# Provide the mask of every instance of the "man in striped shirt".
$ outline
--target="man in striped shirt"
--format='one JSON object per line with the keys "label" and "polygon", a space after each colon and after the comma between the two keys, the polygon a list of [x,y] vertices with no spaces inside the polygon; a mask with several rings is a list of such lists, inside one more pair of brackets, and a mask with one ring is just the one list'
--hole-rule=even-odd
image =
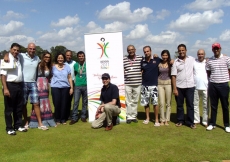
{"label": "man in striped shirt", "polygon": [[142,80],[141,69],[141,64],[142,56],[137,55],[135,54],[136,50],[134,46],[133,45],[129,45],[127,48],[128,56],[125,56],[123,59],[124,69],[125,87],[126,107],[126,123],[129,124],[132,122],[136,123],[138,122],[136,118],[137,118],[137,109],[140,92]]}
{"label": "man in striped shirt", "polygon": [[229,104],[228,100],[229,96],[229,88],[228,84],[229,80],[230,64],[230,59],[228,56],[224,56],[221,52],[221,45],[218,43],[214,43],[212,46],[212,50],[214,54],[208,61],[206,65],[207,74],[209,79],[208,92],[210,97],[211,107],[211,117],[209,125],[206,130],[210,130],[214,129],[216,125],[216,121],[218,104],[218,100],[220,99],[222,107],[223,114],[223,118],[225,130],[228,133],[230,133],[229,120],[229,107],[228,109]]}

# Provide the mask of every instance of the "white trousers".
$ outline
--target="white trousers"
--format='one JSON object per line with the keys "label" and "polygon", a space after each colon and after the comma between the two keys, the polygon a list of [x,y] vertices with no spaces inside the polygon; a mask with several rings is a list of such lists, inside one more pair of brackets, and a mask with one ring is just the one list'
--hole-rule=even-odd
{"label": "white trousers", "polygon": [[203,110],[202,123],[205,125],[209,124],[208,123],[209,106],[208,98],[208,94],[207,90],[198,90],[196,89],[194,93],[194,123],[200,123],[200,119],[199,106],[200,99],[202,96],[202,104]]}
{"label": "white trousers", "polygon": [[141,85],[125,85],[125,93],[126,101],[125,99],[126,105],[126,114],[127,120],[129,120],[136,119],[137,115],[137,110],[139,97],[140,95]]}

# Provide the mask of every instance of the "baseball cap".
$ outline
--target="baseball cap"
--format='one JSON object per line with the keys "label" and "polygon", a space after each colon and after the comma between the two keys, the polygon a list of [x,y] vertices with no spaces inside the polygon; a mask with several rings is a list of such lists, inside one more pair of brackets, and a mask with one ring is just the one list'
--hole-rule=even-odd
{"label": "baseball cap", "polygon": [[216,46],[216,48],[221,48],[221,45],[219,43],[215,43],[213,45],[212,43],[212,48],[213,50]]}
{"label": "baseball cap", "polygon": [[104,75],[103,73],[101,78],[106,78],[110,79],[110,75],[108,73],[104,73]]}

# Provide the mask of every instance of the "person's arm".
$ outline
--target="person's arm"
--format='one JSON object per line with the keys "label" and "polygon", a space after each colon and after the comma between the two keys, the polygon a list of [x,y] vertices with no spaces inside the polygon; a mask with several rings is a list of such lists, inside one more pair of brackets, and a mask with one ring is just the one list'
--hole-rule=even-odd
{"label": "person's arm", "polygon": [[176,76],[174,75],[172,75],[172,82],[173,90],[173,94],[176,96],[178,96],[178,93],[176,85]]}
{"label": "person's arm", "polygon": [[68,80],[70,85],[70,89],[69,94],[72,95],[73,93],[73,86],[71,74],[72,73],[68,74]]}
{"label": "person's arm", "polygon": [[6,84],[6,76],[5,75],[1,75],[1,81],[3,86],[3,90],[4,96],[6,96],[10,97],[10,93]]}

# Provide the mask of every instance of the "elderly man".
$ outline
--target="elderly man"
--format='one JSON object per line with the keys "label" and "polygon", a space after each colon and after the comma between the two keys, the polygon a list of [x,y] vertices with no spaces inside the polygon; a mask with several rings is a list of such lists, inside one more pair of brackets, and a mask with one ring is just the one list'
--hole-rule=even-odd
{"label": "elderly man", "polygon": [[[22,127],[22,120],[23,100],[23,91],[22,86],[23,82],[21,61],[20,57],[18,57],[20,46],[19,44],[15,43],[14,42],[11,46],[9,55],[10,61],[16,66],[12,69],[1,69],[1,79],[3,87],[4,100],[5,110],[4,110],[6,126],[6,130],[8,135],[16,135],[16,130],[21,131],[19,132],[24,132],[28,131],[26,129]],[[14,126],[11,125],[14,123]]]}
{"label": "elderly man", "polygon": [[208,114],[209,110],[208,103],[208,93],[207,95],[208,82],[206,70],[205,68],[206,64],[205,56],[205,52],[203,49],[199,49],[197,52],[197,58],[194,63],[194,77],[195,83],[194,102],[194,122],[195,124],[200,123],[199,105],[200,97],[202,97],[203,116],[202,117],[202,124],[207,127],[208,119]]}
{"label": "elderly man", "polygon": [[[74,80],[75,76],[74,71],[74,64],[77,63],[73,60],[72,59],[72,52],[71,50],[67,50],[65,53],[66,59],[66,63],[70,66],[71,72],[72,81],[72,85],[74,85]],[[71,105],[72,101],[73,95],[72,93],[69,97],[67,108],[67,109],[66,119],[67,121],[70,116]]]}
{"label": "elderly man", "polygon": [[194,80],[193,67],[195,59],[191,56],[187,56],[187,50],[185,44],[181,44],[177,46],[179,56],[178,57],[174,62],[173,66],[171,70],[172,80],[173,89],[173,93],[175,96],[176,101],[177,105],[177,121],[176,126],[179,127],[183,125],[184,123],[184,110],[183,106],[184,102],[184,99],[186,99],[187,115],[187,124],[193,129],[197,127],[194,123],[194,103],[193,105],[194,97],[194,93],[195,87]]}
{"label": "elderly man", "polygon": [[100,128],[103,124],[106,119],[106,126],[105,130],[108,131],[112,130],[113,126],[112,120],[113,116],[117,116],[119,115],[121,111],[120,108],[121,106],[119,96],[119,91],[118,87],[110,82],[110,76],[108,73],[104,73],[102,76],[102,80],[103,86],[101,90],[101,93],[100,98],[101,104],[97,109],[97,111],[95,117],[95,121],[92,122],[92,128]]}
{"label": "elderly man", "polygon": [[132,122],[136,123],[138,122],[137,117],[137,109],[138,103],[141,87],[142,78],[141,69],[141,64],[142,56],[136,55],[136,50],[134,46],[133,45],[129,45],[127,48],[128,56],[125,56],[123,59],[124,71],[125,92],[126,102],[126,123],[129,124]]}
{"label": "elderly man", "polygon": [[229,95],[229,88],[228,84],[229,80],[230,64],[230,59],[228,56],[224,56],[221,52],[221,45],[218,43],[214,43],[212,46],[212,50],[214,54],[207,62],[206,67],[207,72],[209,80],[208,91],[210,99],[211,105],[211,117],[209,125],[206,129],[206,130],[210,130],[209,131],[214,129],[216,125],[216,121],[218,104],[218,100],[220,99],[223,113],[223,120],[226,133],[230,133],[229,120],[229,101],[228,103]]}

